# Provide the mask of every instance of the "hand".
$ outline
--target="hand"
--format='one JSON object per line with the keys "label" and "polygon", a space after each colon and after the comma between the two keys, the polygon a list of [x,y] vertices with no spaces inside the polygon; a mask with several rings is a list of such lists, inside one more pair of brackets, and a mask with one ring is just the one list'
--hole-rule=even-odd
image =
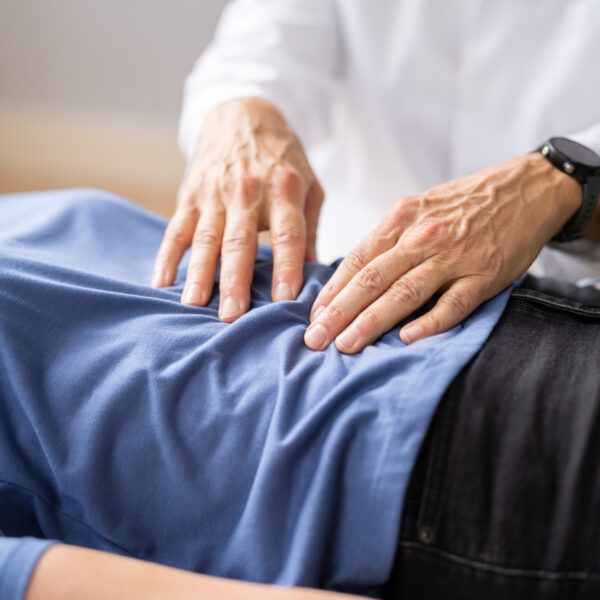
{"label": "hand", "polygon": [[259,231],[270,229],[274,259],[272,297],[274,301],[296,299],[301,287],[304,260],[316,261],[316,232],[323,192],[310,167],[299,141],[272,104],[256,97],[227,102],[212,110],[207,116],[200,136],[197,155],[181,188],[179,205],[167,228],[155,262],[152,286],[157,287],[173,285],[179,263],[187,248],[191,246],[191,255],[182,300],[184,304],[203,306],[209,301],[220,256],[221,258],[219,317],[224,321],[231,322],[247,311],[250,303],[250,289]]}
{"label": "hand", "polygon": [[305,345],[314,350],[325,349],[335,338],[337,348],[344,353],[359,352],[426,302],[438,291],[444,292],[430,311],[403,327],[399,335],[406,344],[448,330],[462,321],[480,304],[495,295],[520,276],[530,265],[543,247],[579,207],[582,193],[580,184],[554,167],[538,153],[507,160],[475,174],[446,183],[417,196],[400,199],[393,205],[383,220],[343,261],[316,299],[311,312],[311,324],[305,335]]}

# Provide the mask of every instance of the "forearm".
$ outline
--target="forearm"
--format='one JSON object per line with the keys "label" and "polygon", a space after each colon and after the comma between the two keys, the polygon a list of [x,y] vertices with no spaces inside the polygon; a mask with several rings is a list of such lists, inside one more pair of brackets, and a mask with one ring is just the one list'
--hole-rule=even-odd
{"label": "forearm", "polygon": [[241,582],[196,574],[143,561],[66,545],[57,545],[50,548],[39,560],[29,585],[26,600],[131,600],[183,600],[187,599],[218,600],[240,599],[254,600],[332,600],[353,597],[316,590],[279,587]]}

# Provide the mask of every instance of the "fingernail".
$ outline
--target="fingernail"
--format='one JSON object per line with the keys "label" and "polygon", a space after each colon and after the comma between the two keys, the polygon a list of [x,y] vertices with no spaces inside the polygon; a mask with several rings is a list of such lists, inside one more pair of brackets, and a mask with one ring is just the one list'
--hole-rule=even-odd
{"label": "fingernail", "polygon": [[321,305],[314,309],[314,310],[310,318],[311,322],[317,319],[319,315],[323,312],[325,307]]}
{"label": "fingernail", "polygon": [[307,331],[305,335],[305,342],[308,347],[313,350],[320,350],[324,348],[327,341],[328,334],[326,328],[322,324],[318,324],[310,327]]}
{"label": "fingernail", "polygon": [[277,285],[275,293],[275,301],[281,301],[292,300],[293,296],[291,288],[289,284],[284,282],[282,282]]}
{"label": "fingernail", "polygon": [[342,333],[336,340],[336,344],[346,351],[351,351],[355,345],[359,338],[359,334],[356,327],[351,326]]}
{"label": "fingernail", "polygon": [[420,325],[414,324],[416,325],[409,325],[402,329],[400,333],[401,338],[404,343],[409,344],[413,343],[419,339],[423,336],[423,330]]}
{"label": "fingernail", "polygon": [[182,303],[187,304],[203,304],[204,294],[204,290],[199,284],[193,283],[186,287],[182,296]]}
{"label": "fingernail", "polygon": [[221,310],[221,319],[228,319],[238,315],[242,312],[240,303],[232,297],[227,297],[224,301]]}

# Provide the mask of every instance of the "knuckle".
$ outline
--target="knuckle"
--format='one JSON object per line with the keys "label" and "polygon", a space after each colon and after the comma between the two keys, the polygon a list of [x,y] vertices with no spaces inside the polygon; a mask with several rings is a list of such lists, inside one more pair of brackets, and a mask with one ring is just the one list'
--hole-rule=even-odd
{"label": "knuckle", "polygon": [[185,230],[182,224],[171,224],[166,228],[164,239],[171,245],[182,247],[187,246],[185,239]]}
{"label": "knuckle", "polygon": [[390,291],[394,298],[404,304],[408,304],[414,306],[422,304],[422,296],[419,288],[411,277],[405,275],[393,283],[390,289]]}
{"label": "knuckle", "polygon": [[469,312],[469,304],[466,298],[463,295],[448,293],[443,297],[444,305],[448,310],[453,320],[462,320]]}
{"label": "knuckle", "polygon": [[344,324],[346,321],[346,311],[337,303],[333,303],[328,306],[326,310],[327,314],[329,320],[337,324]]}
{"label": "knuckle", "polygon": [[281,280],[288,280],[291,276],[296,275],[300,267],[300,261],[296,262],[292,260],[288,259],[278,260],[280,261],[276,261],[274,272],[274,278]]}
{"label": "knuckle", "polygon": [[243,231],[232,234],[225,237],[222,244],[222,251],[224,254],[229,253],[236,253],[242,251],[248,251],[248,248],[253,245],[253,237],[249,231]]}
{"label": "knuckle", "polygon": [[245,285],[246,279],[241,273],[234,271],[230,271],[232,272],[227,272],[221,275],[220,280],[220,289],[222,294],[226,294],[232,292],[241,288]]}
{"label": "knuckle", "polygon": [[384,286],[384,277],[380,269],[374,264],[370,263],[361,270],[356,276],[356,284],[366,292],[373,292],[378,291]]}
{"label": "knuckle", "polygon": [[261,178],[253,174],[247,173],[238,174],[229,176],[223,186],[226,192],[237,199],[237,201],[243,205],[247,204],[248,201],[253,199],[260,194],[262,186],[262,182]]}
{"label": "knuckle", "polygon": [[300,228],[292,226],[287,226],[280,229],[271,230],[271,242],[274,247],[289,246],[295,246],[304,241],[304,233]]}
{"label": "knuckle", "polygon": [[388,211],[388,217],[392,222],[396,223],[400,223],[404,221],[407,215],[407,211],[405,205],[398,201],[392,205]]}
{"label": "knuckle", "polygon": [[344,262],[348,266],[355,270],[359,271],[364,268],[367,264],[367,259],[366,254],[364,250],[360,248],[355,248],[346,255]]}
{"label": "knuckle", "polygon": [[356,325],[362,333],[367,334],[374,332],[380,331],[382,327],[382,318],[378,311],[374,309],[365,310],[357,321]]}
{"label": "knuckle", "polygon": [[193,241],[193,247],[211,247],[215,246],[219,244],[219,237],[216,232],[212,229],[208,228],[200,228],[195,231]]}
{"label": "knuckle", "polygon": [[237,183],[238,189],[241,195],[254,195],[259,191],[262,184],[261,178],[255,175],[251,174],[243,174],[237,177]]}
{"label": "knuckle", "polygon": [[240,192],[255,192],[261,185],[261,178],[251,173],[243,173],[237,177],[237,184],[239,188]]}
{"label": "knuckle", "polygon": [[199,193],[201,183],[197,177],[191,177],[186,179],[179,189],[177,196],[177,203],[183,208],[187,208],[193,206]]}
{"label": "knuckle", "polygon": [[322,289],[317,298],[314,305],[322,305],[329,306],[335,297],[339,292],[340,288],[329,281]]}
{"label": "knuckle", "polygon": [[421,248],[433,244],[441,238],[448,229],[448,225],[443,219],[428,219],[418,223],[407,232],[404,237],[404,243],[410,247],[415,248]]}
{"label": "knuckle", "polygon": [[294,169],[285,167],[275,169],[272,178],[272,184],[281,192],[286,195],[295,193],[305,185],[304,179],[300,173]]}
{"label": "knuckle", "polygon": [[388,210],[388,218],[392,220],[395,223],[403,223],[410,219],[415,209],[420,203],[417,196],[410,196],[396,200]]}
{"label": "knuckle", "polygon": [[197,204],[207,205],[207,200],[213,210],[215,210],[215,205],[220,205],[221,189],[221,183],[217,177],[207,177],[202,183],[201,191],[199,193],[199,198],[201,197],[203,201],[202,202],[198,201]]}

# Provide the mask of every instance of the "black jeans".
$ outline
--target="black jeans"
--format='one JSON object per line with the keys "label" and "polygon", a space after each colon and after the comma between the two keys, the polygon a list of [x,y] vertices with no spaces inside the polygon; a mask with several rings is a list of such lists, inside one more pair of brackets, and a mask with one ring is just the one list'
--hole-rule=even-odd
{"label": "black jeans", "polygon": [[385,594],[389,598],[408,600],[511,599],[600,599],[600,292],[529,277],[511,296],[507,310],[485,346],[450,386],[438,410],[414,470],[407,495],[394,570]]}

